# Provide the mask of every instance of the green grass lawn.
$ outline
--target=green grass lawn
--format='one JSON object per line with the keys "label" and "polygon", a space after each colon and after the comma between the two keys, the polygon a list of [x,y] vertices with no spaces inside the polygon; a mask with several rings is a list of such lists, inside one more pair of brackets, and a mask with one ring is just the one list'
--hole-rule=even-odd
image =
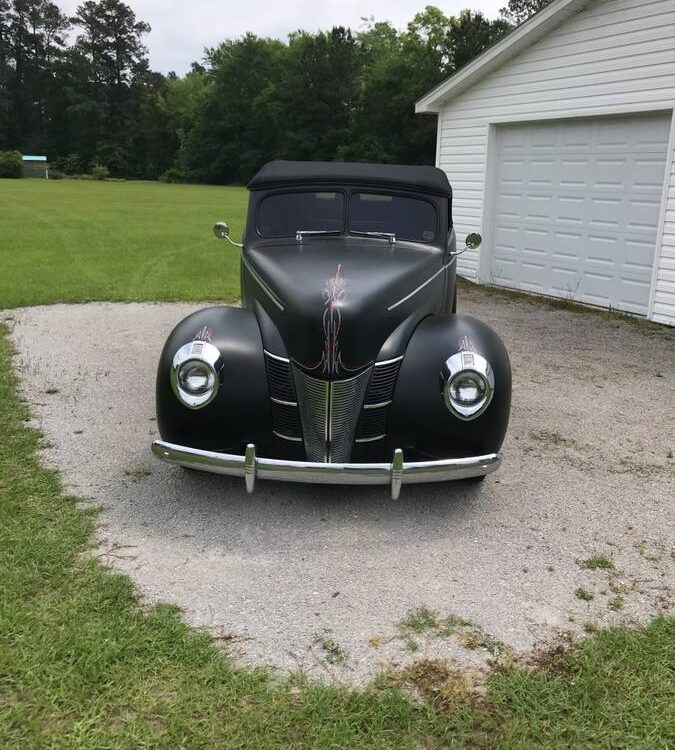
{"label": "green grass lawn", "polygon": [[218,220],[228,221],[234,238],[242,235],[246,212],[247,192],[244,188],[163,184],[146,182],[103,182],[70,180],[48,181],[35,179],[17,180],[0,179],[0,308],[37,304],[94,300],[189,300],[206,299],[231,301],[239,296],[238,251],[228,243],[217,241],[212,232],[212,224]]}
{"label": "green grass lawn", "polygon": [[[261,670],[238,669],[210,637],[186,627],[170,606],[141,609],[128,579],[101,566],[90,541],[98,515],[65,495],[57,473],[42,466],[37,456],[41,435],[27,425],[28,407],[18,396],[6,328],[0,323],[0,746],[3,750],[64,749],[189,748],[358,750],[391,748],[542,749],[666,750],[675,746],[674,704],[675,618],[659,618],[643,630],[605,630],[537,668],[504,667],[488,678],[486,695],[479,699],[465,695],[457,678],[429,663],[410,673],[392,674],[362,692],[306,681],[297,675],[285,680]],[[237,252],[210,237],[210,223],[221,216],[238,232],[242,225],[245,198],[240,189],[123,183],[0,181],[0,306],[94,299],[171,299],[230,298],[237,295]]]}

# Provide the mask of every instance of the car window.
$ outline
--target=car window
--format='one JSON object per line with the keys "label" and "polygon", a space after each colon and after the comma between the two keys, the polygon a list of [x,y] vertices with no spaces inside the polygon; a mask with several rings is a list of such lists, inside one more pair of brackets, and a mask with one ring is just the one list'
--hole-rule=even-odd
{"label": "car window", "polygon": [[302,192],[273,194],[264,198],[259,205],[257,217],[257,232],[264,237],[294,237],[297,231],[344,231],[345,197],[343,192],[318,192],[304,191]]}
{"label": "car window", "polygon": [[437,210],[433,203],[425,200],[404,196],[359,192],[355,192],[351,194],[348,231],[356,233],[361,232],[376,232],[393,233],[397,239],[421,242],[431,242],[437,237],[438,223]]}

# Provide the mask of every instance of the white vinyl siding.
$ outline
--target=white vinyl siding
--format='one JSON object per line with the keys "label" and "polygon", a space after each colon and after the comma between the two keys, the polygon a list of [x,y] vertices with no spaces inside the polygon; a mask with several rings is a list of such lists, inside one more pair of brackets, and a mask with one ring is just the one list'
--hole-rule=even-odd
{"label": "white vinyl siding", "polygon": [[[483,231],[484,241],[479,250],[468,251],[460,257],[458,269],[462,275],[488,281],[489,265],[481,261],[480,253],[489,254],[493,240],[488,215],[494,189],[496,149],[492,141],[498,124],[554,120],[646,112],[673,111],[675,100],[675,0],[593,0],[496,70],[489,73],[440,107],[437,164],[447,172],[454,191],[454,222],[460,243],[469,231]],[[675,180],[673,175],[668,195],[670,203],[663,233],[663,248],[656,248],[656,260],[665,275],[658,276],[659,290],[654,296],[654,312],[675,324],[675,304],[668,301],[674,292],[671,285],[665,292],[660,286],[672,284],[672,245],[675,228],[674,206]]]}

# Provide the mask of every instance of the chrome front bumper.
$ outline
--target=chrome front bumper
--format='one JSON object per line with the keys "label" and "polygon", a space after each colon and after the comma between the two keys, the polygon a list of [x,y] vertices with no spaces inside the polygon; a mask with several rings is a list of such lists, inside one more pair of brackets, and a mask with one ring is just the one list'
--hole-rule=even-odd
{"label": "chrome front bumper", "polygon": [[254,444],[248,444],[244,455],[229,454],[195,449],[158,440],[152,443],[152,452],[161,460],[189,468],[244,478],[249,494],[253,491],[256,478],[284,481],[331,484],[376,485],[390,485],[393,500],[398,498],[402,484],[434,482],[465,479],[486,475],[495,471],[500,466],[501,458],[495,453],[473,457],[404,463],[402,449],[395,449],[391,463],[325,463],[281,460],[256,456]]}

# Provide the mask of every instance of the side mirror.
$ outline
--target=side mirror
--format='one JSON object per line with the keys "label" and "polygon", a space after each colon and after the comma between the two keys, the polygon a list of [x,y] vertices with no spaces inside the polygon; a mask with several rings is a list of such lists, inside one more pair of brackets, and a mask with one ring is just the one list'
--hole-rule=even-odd
{"label": "side mirror", "polygon": [[466,238],[465,242],[467,249],[474,249],[480,246],[482,242],[482,238],[480,234],[474,232],[468,234]]}
{"label": "side mirror", "polygon": [[214,235],[219,239],[226,239],[231,244],[239,248],[243,247],[242,243],[239,243],[233,240],[230,236],[230,230],[228,224],[221,221],[219,221],[214,224],[213,229]]}
{"label": "side mirror", "polygon": [[473,232],[468,234],[465,240],[465,246],[460,250],[450,253],[450,257],[454,258],[462,254],[469,249],[475,249],[481,245],[482,241],[482,236],[478,233]]}
{"label": "side mirror", "polygon": [[229,226],[225,222],[219,221],[214,224],[213,229],[214,235],[219,239],[224,239],[229,237]]}

